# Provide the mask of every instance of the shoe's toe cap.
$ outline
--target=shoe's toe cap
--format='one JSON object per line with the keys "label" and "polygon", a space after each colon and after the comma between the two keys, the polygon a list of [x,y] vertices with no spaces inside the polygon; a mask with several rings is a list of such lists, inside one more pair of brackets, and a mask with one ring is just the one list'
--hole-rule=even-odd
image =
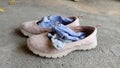
{"label": "shoe's toe cap", "polygon": [[29,22],[25,22],[21,24],[20,28],[23,30],[33,33],[35,33],[39,31],[39,28],[37,24],[35,23],[38,21],[27,21]]}
{"label": "shoe's toe cap", "polygon": [[51,42],[50,41],[47,37],[46,35],[48,34],[43,33],[45,34],[35,35],[34,35],[29,38],[28,37],[27,43],[30,50],[34,52],[34,51],[38,51],[44,53],[48,53],[53,50],[54,50],[54,47],[53,47]]}

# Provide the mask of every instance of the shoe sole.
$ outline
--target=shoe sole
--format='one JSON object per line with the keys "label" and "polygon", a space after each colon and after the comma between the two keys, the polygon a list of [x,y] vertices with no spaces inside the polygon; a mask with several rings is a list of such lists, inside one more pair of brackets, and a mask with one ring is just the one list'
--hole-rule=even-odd
{"label": "shoe sole", "polygon": [[81,45],[82,46],[72,48],[60,53],[54,54],[43,53],[39,51],[35,50],[37,49],[32,48],[30,44],[29,43],[29,39],[27,39],[28,48],[35,54],[41,56],[41,57],[52,58],[60,58],[65,56],[74,51],[79,50],[89,50],[94,49],[97,45],[97,40],[93,42],[95,43],[92,43],[88,45],[83,46]]}

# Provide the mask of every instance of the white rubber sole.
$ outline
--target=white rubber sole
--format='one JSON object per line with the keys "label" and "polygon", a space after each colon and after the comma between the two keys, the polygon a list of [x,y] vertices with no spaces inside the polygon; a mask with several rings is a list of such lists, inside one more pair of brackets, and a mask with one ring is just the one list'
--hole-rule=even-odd
{"label": "white rubber sole", "polygon": [[60,53],[54,54],[43,53],[31,47],[30,42],[29,44],[29,39],[27,39],[28,48],[35,54],[41,56],[41,57],[52,58],[59,58],[63,57],[67,55],[73,51],[80,50],[89,50],[94,49],[97,45],[97,41],[95,41],[95,42],[88,45],[83,45],[85,46],[80,45],[82,46],[72,48]]}

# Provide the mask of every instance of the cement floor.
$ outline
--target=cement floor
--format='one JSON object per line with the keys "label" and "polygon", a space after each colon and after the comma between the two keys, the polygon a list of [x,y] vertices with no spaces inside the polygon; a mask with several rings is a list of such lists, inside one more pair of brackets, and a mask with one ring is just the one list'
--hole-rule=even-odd
{"label": "cement floor", "polygon": [[[19,2],[15,5],[8,5],[8,1],[6,0],[1,0],[0,2],[0,6],[3,7],[5,7],[6,11],[2,13],[0,13],[0,68],[119,68],[120,66],[120,29],[120,16],[113,16],[101,14],[98,14],[83,12],[71,7],[64,5],[59,5],[55,4],[53,5],[43,4],[41,1],[40,4],[32,3],[34,1],[26,1],[24,2],[23,0],[19,1],[16,2]],[[98,41],[98,45],[95,49],[88,51],[76,51],[71,53],[65,57],[58,59],[50,59],[42,58],[33,54],[32,52],[28,50],[27,46],[26,41],[27,38],[22,35],[18,29],[20,24],[25,21],[34,20],[38,20],[42,17],[48,15],[53,15],[51,14],[56,14],[66,16],[77,15],[83,15],[83,18],[81,19],[80,20],[81,25],[90,25],[94,26],[101,23],[102,27],[98,29],[98,35],[97,33]]]}

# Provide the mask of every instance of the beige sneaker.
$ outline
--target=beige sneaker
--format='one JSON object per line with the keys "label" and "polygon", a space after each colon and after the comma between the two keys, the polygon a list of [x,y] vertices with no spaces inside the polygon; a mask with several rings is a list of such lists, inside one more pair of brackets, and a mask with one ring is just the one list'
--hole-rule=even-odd
{"label": "beige sneaker", "polygon": [[74,30],[75,32],[79,32],[83,31],[81,32],[86,32],[87,35],[84,39],[70,43],[67,43],[63,49],[59,50],[58,50],[55,48],[54,47],[51,42],[51,40],[47,37],[47,33],[48,32],[44,33],[38,35],[34,35],[27,39],[27,43],[28,47],[33,53],[43,57],[52,58],[59,58],[65,56],[71,52],[77,50],[89,50],[95,48],[97,45],[97,39],[96,35],[97,33],[97,29],[96,27],[88,26],[78,26],[70,29]]}
{"label": "beige sneaker", "polygon": [[[39,26],[38,26],[37,22],[38,22],[38,20],[36,21],[30,21],[22,23],[22,25],[20,27],[21,32],[26,36],[29,36],[38,34],[46,32],[50,32],[52,30],[49,28],[43,28]],[[71,23],[66,25],[69,27],[75,26],[79,26],[80,25],[79,22],[79,17],[77,17],[71,16],[73,17],[68,17],[75,20]]]}

